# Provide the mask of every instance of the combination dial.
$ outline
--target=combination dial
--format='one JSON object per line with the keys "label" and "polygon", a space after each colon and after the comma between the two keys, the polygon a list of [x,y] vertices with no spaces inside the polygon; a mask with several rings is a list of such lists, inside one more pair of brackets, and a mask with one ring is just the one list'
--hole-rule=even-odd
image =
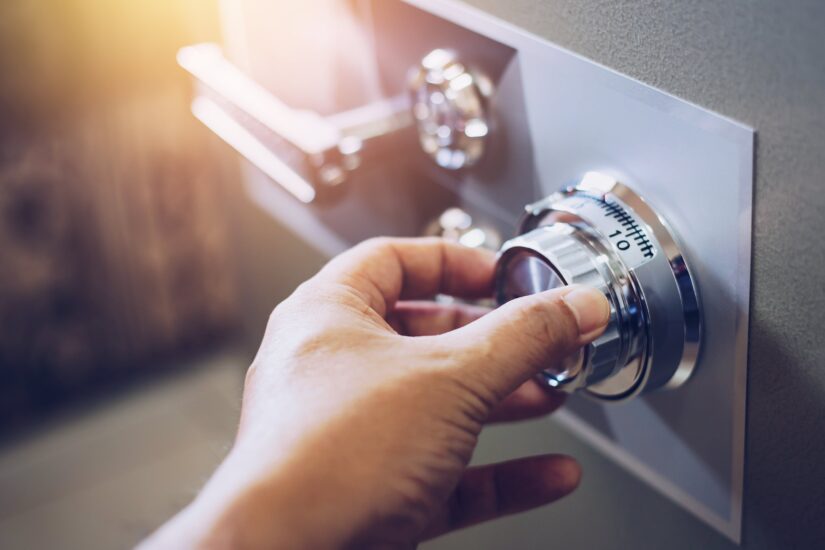
{"label": "combination dial", "polygon": [[504,243],[499,254],[496,279],[496,300],[501,304],[518,297],[565,285],[582,284],[600,289],[609,300],[611,312],[607,329],[598,339],[557,365],[549,365],[540,377],[547,385],[570,392],[580,390],[601,400],[622,400],[654,389],[677,387],[689,377],[697,360],[701,333],[700,310],[693,278],[670,230],[653,209],[628,187],[601,173],[590,172],[576,185],[528,206],[518,236]]}

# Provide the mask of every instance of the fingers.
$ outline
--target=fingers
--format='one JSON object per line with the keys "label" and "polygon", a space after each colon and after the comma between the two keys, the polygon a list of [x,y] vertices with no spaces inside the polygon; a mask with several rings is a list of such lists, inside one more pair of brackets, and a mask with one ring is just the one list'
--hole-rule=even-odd
{"label": "fingers", "polygon": [[397,304],[387,317],[387,322],[400,334],[407,336],[426,336],[442,334],[463,326],[479,318],[491,310],[488,308],[458,303],[444,303],[405,301]]}
{"label": "fingers", "polygon": [[491,295],[495,261],[494,254],[488,251],[470,248],[438,238],[379,238],[366,241],[333,259],[318,275],[319,279],[326,281],[334,281],[348,286],[363,296],[368,305],[384,317],[399,299],[413,299],[428,298],[440,293],[466,298],[486,297]]}
{"label": "fingers", "polygon": [[543,387],[535,380],[528,380],[515,391],[504,399],[493,411],[487,419],[487,423],[510,422],[524,420],[546,415],[551,413],[563,405],[566,399],[566,394]]}
{"label": "fingers", "polygon": [[569,286],[516,299],[463,327],[439,337],[457,358],[456,367],[465,379],[473,380],[481,388],[491,393],[495,400],[503,399],[539,371],[557,364],[583,345],[593,340],[604,330],[610,315],[609,304],[600,291],[582,286]]}
{"label": "fingers", "polygon": [[[400,334],[408,336],[428,336],[446,333],[471,323],[492,310],[487,308],[458,303],[408,302],[399,302],[387,318],[388,323]],[[528,380],[500,403],[487,419],[487,423],[510,422],[534,418],[552,413],[564,403],[566,394],[543,387],[535,380]]]}
{"label": "fingers", "polygon": [[572,492],[578,486],[581,476],[580,468],[573,458],[561,455],[544,455],[468,469],[448,501],[436,515],[422,537],[425,539],[481,522],[534,508],[557,500]]}

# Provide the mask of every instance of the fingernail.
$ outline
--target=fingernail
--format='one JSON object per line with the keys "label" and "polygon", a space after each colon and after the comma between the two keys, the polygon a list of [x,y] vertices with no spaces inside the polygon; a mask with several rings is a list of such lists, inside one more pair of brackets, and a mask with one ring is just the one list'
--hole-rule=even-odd
{"label": "fingernail", "polygon": [[563,296],[563,300],[570,306],[577,318],[580,334],[585,335],[604,327],[608,322],[610,310],[608,301],[601,291],[590,287],[582,286],[574,289]]}

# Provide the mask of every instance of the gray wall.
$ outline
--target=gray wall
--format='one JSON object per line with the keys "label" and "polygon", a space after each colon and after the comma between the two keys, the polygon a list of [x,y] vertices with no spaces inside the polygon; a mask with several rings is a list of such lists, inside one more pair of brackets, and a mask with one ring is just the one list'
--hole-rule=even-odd
{"label": "gray wall", "polygon": [[[825,293],[821,290],[825,260],[825,87],[825,2],[772,0],[744,1],[664,0],[653,2],[625,0],[468,0],[476,6],[576,52],[658,88],[753,126],[758,131],[755,190],[752,315],[750,333],[744,534],[744,548],[825,548],[825,344],[819,333],[825,323]],[[463,533],[433,544],[432,548],[484,547],[549,548],[728,548],[734,546],[558,428],[544,429],[545,441],[531,441],[539,431],[535,426],[525,425],[514,429],[491,431],[481,443],[480,460],[555,449],[580,457],[585,470],[583,485],[575,495],[553,507]]]}

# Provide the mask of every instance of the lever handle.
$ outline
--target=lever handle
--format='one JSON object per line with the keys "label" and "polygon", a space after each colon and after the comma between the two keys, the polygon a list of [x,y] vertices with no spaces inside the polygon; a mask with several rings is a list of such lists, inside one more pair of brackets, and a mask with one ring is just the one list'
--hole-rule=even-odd
{"label": "lever handle", "polygon": [[207,43],[184,47],[177,55],[179,65],[197,80],[197,93],[192,103],[192,113],[205,125],[254,165],[302,202],[311,203],[341,185],[351,172],[358,168],[374,142],[410,126],[412,122],[408,96],[402,96],[374,102],[358,108],[325,117],[308,110],[293,109],[274,96],[226,59],[218,45]]}

